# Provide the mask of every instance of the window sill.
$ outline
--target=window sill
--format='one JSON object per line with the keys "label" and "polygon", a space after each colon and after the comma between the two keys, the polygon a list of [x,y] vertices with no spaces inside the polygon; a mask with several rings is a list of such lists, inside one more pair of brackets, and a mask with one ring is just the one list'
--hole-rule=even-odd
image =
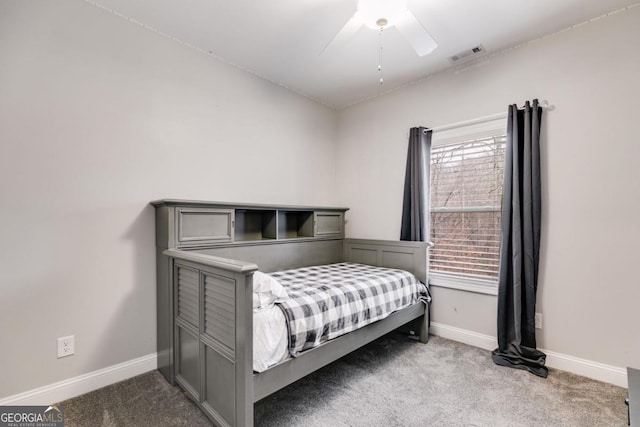
{"label": "window sill", "polygon": [[498,288],[496,282],[477,279],[465,278],[432,273],[429,276],[429,286],[448,288],[453,289],[476,293],[497,296],[498,292]]}

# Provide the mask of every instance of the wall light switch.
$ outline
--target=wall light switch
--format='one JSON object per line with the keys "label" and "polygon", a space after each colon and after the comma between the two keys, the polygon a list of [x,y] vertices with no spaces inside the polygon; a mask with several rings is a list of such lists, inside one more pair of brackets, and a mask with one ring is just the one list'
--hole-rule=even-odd
{"label": "wall light switch", "polygon": [[72,336],[58,338],[57,343],[57,357],[60,358],[72,355],[75,353],[75,338],[72,334]]}

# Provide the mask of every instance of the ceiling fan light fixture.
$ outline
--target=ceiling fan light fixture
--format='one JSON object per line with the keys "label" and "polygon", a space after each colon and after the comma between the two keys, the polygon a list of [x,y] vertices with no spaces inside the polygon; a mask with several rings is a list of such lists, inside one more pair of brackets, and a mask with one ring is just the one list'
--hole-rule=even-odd
{"label": "ceiling fan light fixture", "polygon": [[364,26],[378,31],[380,50],[382,52],[381,37],[384,30],[395,26],[398,31],[413,48],[419,56],[425,56],[437,48],[437,43],[414,14],[408,7],[407,0],[358,0],[356,12],[322,51],[321,55],[327,55],[343,46]]}
{"label": "ceiling fan light fixture", "polygon": [[[372,29],[387,28],[393,27],[408,11],[407,0],[388,1],[390,0],[358,0],[357,13],[363,24]],[[379,24],[386,22],[383,26]]]}

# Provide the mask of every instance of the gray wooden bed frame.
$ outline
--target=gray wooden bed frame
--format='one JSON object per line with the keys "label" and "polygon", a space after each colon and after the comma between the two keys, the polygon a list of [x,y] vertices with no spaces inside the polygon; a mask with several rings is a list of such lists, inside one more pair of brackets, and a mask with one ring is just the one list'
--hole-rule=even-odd
{"label": "gray wooden bed frame", "polygon": [[306,351],[298,357],[286,360],[261,373],[253,373],[252,299],[253,273],[259,269],[266,272],[346,261],[407,270],[415,274],[423,283],[427,283],[427,243],[421,242],[344,239],[344,208],[255,205],[165,199],[152,203],[156,208],[158,347],[158,369],[171,384],[178,384],[218,426],[252,426],[255,402],[384,335],[407,324],[423,344],[428,341],[429,309],[421,302],[394,313],[386,318]]}

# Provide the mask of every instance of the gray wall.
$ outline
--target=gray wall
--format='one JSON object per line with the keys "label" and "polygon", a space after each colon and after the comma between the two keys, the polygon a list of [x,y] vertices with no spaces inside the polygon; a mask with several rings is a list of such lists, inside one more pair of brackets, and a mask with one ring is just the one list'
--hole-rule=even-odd
{"label": "gray wall", "polygon": [[[0,1],[0,199],[1,270],[0,289],[0,398],[72,377],[155,352],[155,302],[154,215],[147,202],[164,197],[291,204],[334,204],[336,112],[80,0],[37,1],[4,0]],[[76,338],[76,356],[56,359],[56,338],[73,334]]]}
{"label": "gray wall", "polygon": [[[420,125],[435,127],[506,111],[508,104],[535,98],[548,99],[556,109],[546,113],[542,151],[543,207],[543,226],[539,298],[539,311],[543,313],[543,329],[539,334],[539,345],[549,350],[615,366],[640,365],[640,341],[634,338],[634,330],[640,323],[640,276],[636,268],[640,235],[640,175],[637,168],[640,155],[637,126],[640,109],[640,6],[496,55],[475,66],[438,75],[384,96],[342,111],[339,118],[338,177],[341,203],[349,205],[347,232],[348,237],[398,238],[400,228],[401,204],[408,131],[410,127]],[[495,337],[495,297],[437,288],[434,292],[433,321]]]}

